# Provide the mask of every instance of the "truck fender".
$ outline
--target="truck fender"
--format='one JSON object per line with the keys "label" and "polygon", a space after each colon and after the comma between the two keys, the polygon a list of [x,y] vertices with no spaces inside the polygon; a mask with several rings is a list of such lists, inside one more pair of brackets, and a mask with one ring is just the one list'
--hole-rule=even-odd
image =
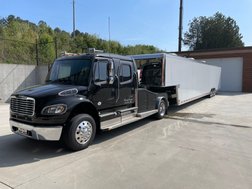
{"label": "truck fender", "polygon": [[71,113],[68,118],[68,120],[72,118],[72,117],[76,115],[85,113],[90,115],[91,116],[92,116],[96,123],[98,130],[100,126],[100,121],[99,114],[97,110],[92,102],[86,99],[82,102],[77,104],[71,109]]}

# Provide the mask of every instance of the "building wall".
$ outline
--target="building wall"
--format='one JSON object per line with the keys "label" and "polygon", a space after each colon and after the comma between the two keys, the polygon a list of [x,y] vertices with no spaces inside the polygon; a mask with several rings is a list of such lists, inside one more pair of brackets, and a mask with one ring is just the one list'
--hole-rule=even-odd
{"label": "building wall", "polygon": [[242,88],[243,92],[252,92],[252,48],[250,47],[244,47],[246,48],[228,49],[223,50],[205,51],[192,51],[177,53],[178,55],[188,57],[192,57],[196,59],[206,59],[219,58],[223,58],[242,57],[243,59],[243,77]]}
{"label": "building wall", "polygon": [[1,62],[0,67],[0,101],[3,102],[8,102],[9,100],[10,95],[14,92],[22,89],[28,87],[35,85],[42,84],[45,80],[48,70],[47,66],[24,65],[20,64],[2,64]]}

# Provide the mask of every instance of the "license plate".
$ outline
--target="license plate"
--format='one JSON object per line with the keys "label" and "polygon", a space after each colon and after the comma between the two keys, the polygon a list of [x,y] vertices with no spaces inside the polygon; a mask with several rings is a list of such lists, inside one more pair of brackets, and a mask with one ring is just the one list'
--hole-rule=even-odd
{"label": "license plate", "polygon": [[27,130],[22,128],[18,128],[18,132],[23,135],[27,135]]}

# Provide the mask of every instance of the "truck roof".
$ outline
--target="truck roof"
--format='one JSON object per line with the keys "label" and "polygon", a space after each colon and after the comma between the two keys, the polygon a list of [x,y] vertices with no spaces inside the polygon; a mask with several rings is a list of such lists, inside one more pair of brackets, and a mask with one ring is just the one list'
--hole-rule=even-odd
{"label": "truck roof", "polygon": [[72,59],[76,59],[93,58],[98,57],[111,58],[123,60],[130,61],[134,60],[133,59],[133,58],[129,56],[118,55],[109,53],[83,53],[85,54],[80,54],[67,56],[63,56],[56,59],[59,60]]}

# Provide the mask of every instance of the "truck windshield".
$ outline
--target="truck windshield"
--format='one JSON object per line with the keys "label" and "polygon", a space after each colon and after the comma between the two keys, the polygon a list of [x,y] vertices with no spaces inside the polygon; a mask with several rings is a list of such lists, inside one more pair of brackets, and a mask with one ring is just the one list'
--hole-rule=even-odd
{"label": "truck windshield", "polygon": [[85,59],[87,60],[75,59],[69,59],[65,60],[59,60],[55,61],[47,77],[46,83],[47,82],[54,82],[66,84],[77,85],[82,85],[87,86],[88,84],[89,75],[91,66],[91,60]]}

